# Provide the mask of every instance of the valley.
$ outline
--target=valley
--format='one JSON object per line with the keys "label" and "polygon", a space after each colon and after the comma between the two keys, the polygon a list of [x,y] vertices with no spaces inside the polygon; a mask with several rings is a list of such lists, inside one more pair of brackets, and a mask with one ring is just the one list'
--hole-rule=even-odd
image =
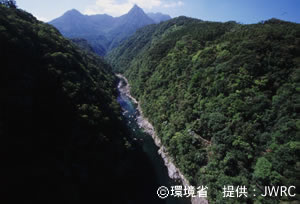
{"label": "valley", "polygon": [[[216,22],[208,22],[185,17],[179,17],[157,25],[151,25],[139,30],[131,37],[117,48],[111,51],[106,58],[113,68],[114,72],[121,73],[128,79],[131,87],[131,93],[139,102],[144,115],[149,119],[162,143],[184,176],[194,185],[208,185],[209,201],[218,202],[227,202],[222,193],[222,187],[230,184],[236,186],[247,185],[250,193],[260,191],[265,184],[294,186],[298,181],[293,180],[299,176],[297,149],[299,138],[297,122],[298,97],[297,86],[299,78],[299,25],[274,19],[257,24],[243,25],[233,22],[220,23]],[[242,197],[236,199],[240,202],[264,201],[262,203],[275,203],[274,198]],[[287,197],[286,200],[299,198]],[[276,202],[280,202],[280,198],[276,198]]]}
{"label": "valley", "polygon": [[[107,14],[86,15],[75,9],[70,10],[46,24],[18,7],[15,1],[0,0],[0,149],[2,157],[1,184],[4,188],[2,202],[7,203],[64,203],[100,203],[107,202],[113,204],[178,204],[235,203],[299,203],[300,176],[300,122],[299,112],[300,56],[300,24],[273,18],[251,24],[245,24],[234,21],[217,22],[182,16],[172,18],[167,14],[146,12],[136,4],[126,13],[118,17],[113,17]],[[203,187],[207,189],[205,196],[184,198],[180,193],[187,193],[186,186]],[[279,189],[284,192],[288,189],[293,190],[284,196],[267,196],[263,189]],[[170,196],[162,200],[157,194],[161,186],[170,189]],[[226,196],[226,187],[236,188],[240,196]],[[160,4],[168,8],[185,4]],[[174,186],[182,186],[181,192],[178,188],[174,197]],[[243,192],[238,191],[242,187]]]}

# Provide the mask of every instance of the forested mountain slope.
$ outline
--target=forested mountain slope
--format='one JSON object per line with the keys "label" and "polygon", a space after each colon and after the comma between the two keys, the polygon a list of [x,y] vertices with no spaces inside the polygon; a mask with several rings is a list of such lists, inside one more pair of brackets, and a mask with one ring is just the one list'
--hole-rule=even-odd
{"label": "forested mountain slope", "polygon": [[[1,203],[103,203],[104,199],[110,203],[144,203],[145,195],[139,190],[146,187],[140,185],[141,180],[151,185],[153,178],[144,176],[150,168],[147,164],[143,166],[138,164],[146,159],[128,143],[126,135],[127,131],[120,117],[120,108],[116,100],[116,80],[109,66],[94,54],[81,50],[77,46],[66,39],[52,26],[36,20],[32,15],[21,10],[0,5],[0,117],[1,190]],[[153,197],[146,198],[146,202],[153,203]],[[126,189],[116,189],[117,185],[126,186]],[[141,194],[133,194],[136,190]]]}
{"label": "forested mountain slope", "polygon": [[[300,25],[275,19],[251,25],[241,25],[234,22],[221,23],[215,22],[206,22],[184,17],[180,17],[157,25],[151,25],[139,30],[136,34],[110,53],[107,59],[112,64],[114,71],[124,73],[129,80],[134,96],[140,100],[143,111],[150,120],[179,168],[194,185],[208,185],[209,200],[215,203],[235,203],[259,201],[265,203],[277,203],[281,200],[299,200],[300,179],[300,136],[299,132],[300,126],[299,114],[300,104],[299,98],[300,62]],[[265,197],[259,196],[253,197],[253,187],[259,192],[269,185],[276,186],[282,185],[289,186],[296,186],[297,197]],[[232,198],[223,198],[223,187],[229,185],[236,186],[246,186],[248,190],[248,197]]]}

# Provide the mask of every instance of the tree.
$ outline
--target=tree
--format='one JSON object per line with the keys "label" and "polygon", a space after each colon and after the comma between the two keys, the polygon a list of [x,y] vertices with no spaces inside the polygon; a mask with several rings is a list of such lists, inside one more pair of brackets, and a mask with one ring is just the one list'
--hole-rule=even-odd
{"label": "tree", "polygon": [[9,8],[17,8],[16,3],[16,1],[14,0],[0,0],[0,4],[4,5]]}

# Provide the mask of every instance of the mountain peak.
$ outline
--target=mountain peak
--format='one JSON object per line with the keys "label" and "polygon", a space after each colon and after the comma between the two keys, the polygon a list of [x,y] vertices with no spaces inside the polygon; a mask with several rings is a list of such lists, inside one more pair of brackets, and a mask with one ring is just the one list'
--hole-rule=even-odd
{"label": "mountain peak", "polygon": [[129,12],[118,18],[123,19],[119,22],[121,22],[121,24],[126,24],[128,23],[133,25],[133,24],[138,27],[140,27],[151,24],[152,24],[156,23],[148,16],[146,14],[143,10],[143,9],[138,6],[135,4]]}
{"label": "mountain peak", "polygon": [[142,8],[141,8],[136,4],[135,4],[128,13],[131,14],[129,13],[133,14],[137,14],[140,13],[145,14]]}
{"label": "mountain peak", "polygon": [[135,3],[132,9],[142,9],[136,4]]}
{"label": "mountain peak", "polygon": [[70,10],[64,13],[66,14],[63,15],[73,15],[71,16],[78,15],[82,15],[79,11],[75,9],[72,9]]}

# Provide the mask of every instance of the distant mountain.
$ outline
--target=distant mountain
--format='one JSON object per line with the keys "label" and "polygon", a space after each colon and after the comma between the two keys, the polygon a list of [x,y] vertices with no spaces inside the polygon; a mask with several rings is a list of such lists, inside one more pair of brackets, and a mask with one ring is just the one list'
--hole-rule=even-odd
{"label": "distant mountain", "polygon": [[155,21],[155,23],[158,23],[169,20],[172,18],[168,15],[164,14],[157,12],[159,13],[147,13],[147,14],[151,19]]}
{"label": "distant mountain", "polygon": [[125,39],[131,35],[134,34],[137,29],[145,26],[150,24],[154,24],[155,23],[151,18],[147,16],[141,8],[136,5],[135,5],[128,13],[117,18],[115,18],[115,22],[112,27],[107,37],[110,39],[110,44],[108,48],[108,51],[116,47]]}
{"label": "distant mountain", "polygon": [[[101,27],[98,23],[98,26],[94,21],[90,21],[86,16],[82,14],[78,11],[74,9],[73,10],[67,11],[63,16],[52,21],[49,23],[51,24],[58,28],[62,34],[68,37],[77,37],[82,35],[86,35],[86,33],[97,33],[101,32]],[[104,20],[99,20],[100,23]]]}
{"label": "distant mountain", "polygon": [[72,38],[81,38],[86,39],[96,53],[103,56],[109,51],[113,48],[117,46],[125,39],[132,35],[138,29],[145,26],[150,24],[154,24],[171,18],[167,15],[158,13],[154,14],[150,14],[150,17],[139,7],[136,4],[128,13],[119,17],[113,17],[105,14],[91,15],[84,15],[75,9],[68,11],[60,17],[48,22],[57,28],[65,37]]}

